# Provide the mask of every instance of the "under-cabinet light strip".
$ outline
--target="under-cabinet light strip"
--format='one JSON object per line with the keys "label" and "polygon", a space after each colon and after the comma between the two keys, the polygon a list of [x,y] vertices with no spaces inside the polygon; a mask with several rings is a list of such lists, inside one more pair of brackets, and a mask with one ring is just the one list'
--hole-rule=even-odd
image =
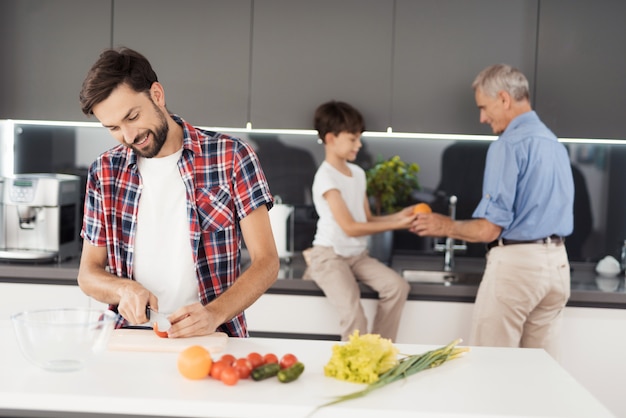
{"label": "under-cabinet light strip", "polygon": [[[384,132],[370,131],[363,132],[362,137],[385,138],[428,139],[454,140],[457,141],[492,141],[498,138],[493,135],[444,134],[436,133],[425,133],[393,132],[391,127]],[[222,127],[213,127],[199,126],[199,128],[213,131],[235,133],[260,134],[293,135],[313,136],[317,135],[317,131],[313,130],[295,129],[253,129],[251,123],[247,123],[246,128]],[[39,120],[7,120],[14,124],[54,126],[103,128],[101,124],[96,122],[49,121]],[[597,144],[626,145],[626,139],[579,138],[559,138],[559,141],[565,143],[576,143]]]}

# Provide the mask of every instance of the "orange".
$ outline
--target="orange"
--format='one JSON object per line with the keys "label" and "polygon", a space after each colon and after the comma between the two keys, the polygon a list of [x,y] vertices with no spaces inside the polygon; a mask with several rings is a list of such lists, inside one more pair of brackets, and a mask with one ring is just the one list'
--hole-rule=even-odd
{"label": "orange", "polygon": [[413,208],[413,214],[426,213],[432,213],[432,209],[431,208],[428,204],[424,203],[417,203]]}
{"label": "orange", "polygon": [[195,380],[204,378],[208,376],[213,362],[209,351],[203,347],[198,345],[187,347],[187,348],[180,352],[177,361],[177,366],[180,373],[186,378]]}

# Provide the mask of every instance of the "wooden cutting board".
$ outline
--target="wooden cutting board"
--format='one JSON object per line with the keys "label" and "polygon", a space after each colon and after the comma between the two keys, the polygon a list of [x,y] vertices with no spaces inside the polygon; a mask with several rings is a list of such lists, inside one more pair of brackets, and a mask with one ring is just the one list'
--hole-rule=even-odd
{"label": "wooden cutting board", "polygon": [[192,345],[199,345],[205,347],[212,354],[222,352],[226,347],[228,340],[227,334],[220,332],[216,332],[210,335],[184,338],[162,338],[158,336],[150,329],[114,329],[110,338],[108,348],[109,350],[124,351],[141,351],[164,352],[178,352]]}

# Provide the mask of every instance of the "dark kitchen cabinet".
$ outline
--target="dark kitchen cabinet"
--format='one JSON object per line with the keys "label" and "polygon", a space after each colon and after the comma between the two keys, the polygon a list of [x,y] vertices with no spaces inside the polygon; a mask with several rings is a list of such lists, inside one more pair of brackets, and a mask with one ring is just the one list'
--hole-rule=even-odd
{"label": "dark kitchen cabinet", "polygon": [[78,97],[82,82],[88,70],[100,51],[109,45],[111,25],[111,2],[98,0],[58,0],[52,1],[30,0],[13,1],[1,0],[0,5],[0,51],[2,58],[0,69],[0,118],[25,119],[73,120],[82,121],[86,120],[80,109]]}
{"label": "dark kitchen cabinet", "polygon": [[599,138],[626,139],[626,31],[626,2],[619,0],[542,0],[540,12],[537,61],[536,108],[548,126],[560,137]]}
{"label": "dark kitchen cabinet", "polygon": [[367,130],[384,131],[389,126],[390,120],[393,4],[393,0],[322,0],[309,2],[288,0],[266,0],[254,2],[251,96],[251,120],[253,128],[288,128],[313,129],[313,112],[319,104],[333,99],[349,102],[363,112]]}
{"label": "dark kitchen cabinet", "polygon": [[167,107],[197,125],[244,127],[250,121],[253,128],[287,128],[312,129],[312,114],[318,104],[331,99],[348,101],[363,111],[369,131],[422,132],[491,134],[488,126],[480,125],[470,84],[477,73],[490,63],[507,62],[520,68],[530,80],[533,105],[545,122],[559,137],[626,138],[626,70],[626,2],[617,0],[323,0],[309,2],[288,0],[183,0],[176,2],[161,0],[0,0],[0,119],[88,121],[79,109],[78,96],[84,76],[103,48],[124,45],[139,50],[150,59],[166,89]]}
{"label": "dark kitchen cabinet", "polygon": [[508,63],[521,69],[533,84],[534,78],[537,12],[538,0],[454,0],[432,1],[396,0],[395,44],[393,67],[393,98],[392,125],[395,132],[421,132],[491,134],[489,127],[480,125],[471,84],[475,76],[486,66],[497,63]]}
{"label": "dark kitchen cabinet", "polygon": [[126,46],[139,51],[149,59],[165,89],[166,103],[170,111],[178,114],[194,125],[211,126],[245,127],[248,120],[250,53],[251,0],[208,1],[200,0],[165,1],[157,0],[115,1],[113,41],[114,46]]}

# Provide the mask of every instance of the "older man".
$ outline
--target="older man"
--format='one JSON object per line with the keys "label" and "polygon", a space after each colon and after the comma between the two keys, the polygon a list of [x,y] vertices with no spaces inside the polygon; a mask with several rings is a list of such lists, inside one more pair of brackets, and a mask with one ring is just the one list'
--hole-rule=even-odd
{"label": "older man", "polygon": [[499,64],[488,67],[478,74],[472,85],[480,115],[480,122],[489,124],[499,138],[490,145],[485,168],[482,199],[473,213],[473,219],[456,221],[439,214],[421,214],[412,228],[419,236],[444,236],[468,241],[489,243],[486,267],[475,302],[470,343],[474,345],[542,348],[558,358],[560,324],[563,310],[570,294],[570,267],[563,239],[573,231],[573,209],[574,187],[569,158],[565,148],[531,108],[528,81],[520,71],[507,65]]}

